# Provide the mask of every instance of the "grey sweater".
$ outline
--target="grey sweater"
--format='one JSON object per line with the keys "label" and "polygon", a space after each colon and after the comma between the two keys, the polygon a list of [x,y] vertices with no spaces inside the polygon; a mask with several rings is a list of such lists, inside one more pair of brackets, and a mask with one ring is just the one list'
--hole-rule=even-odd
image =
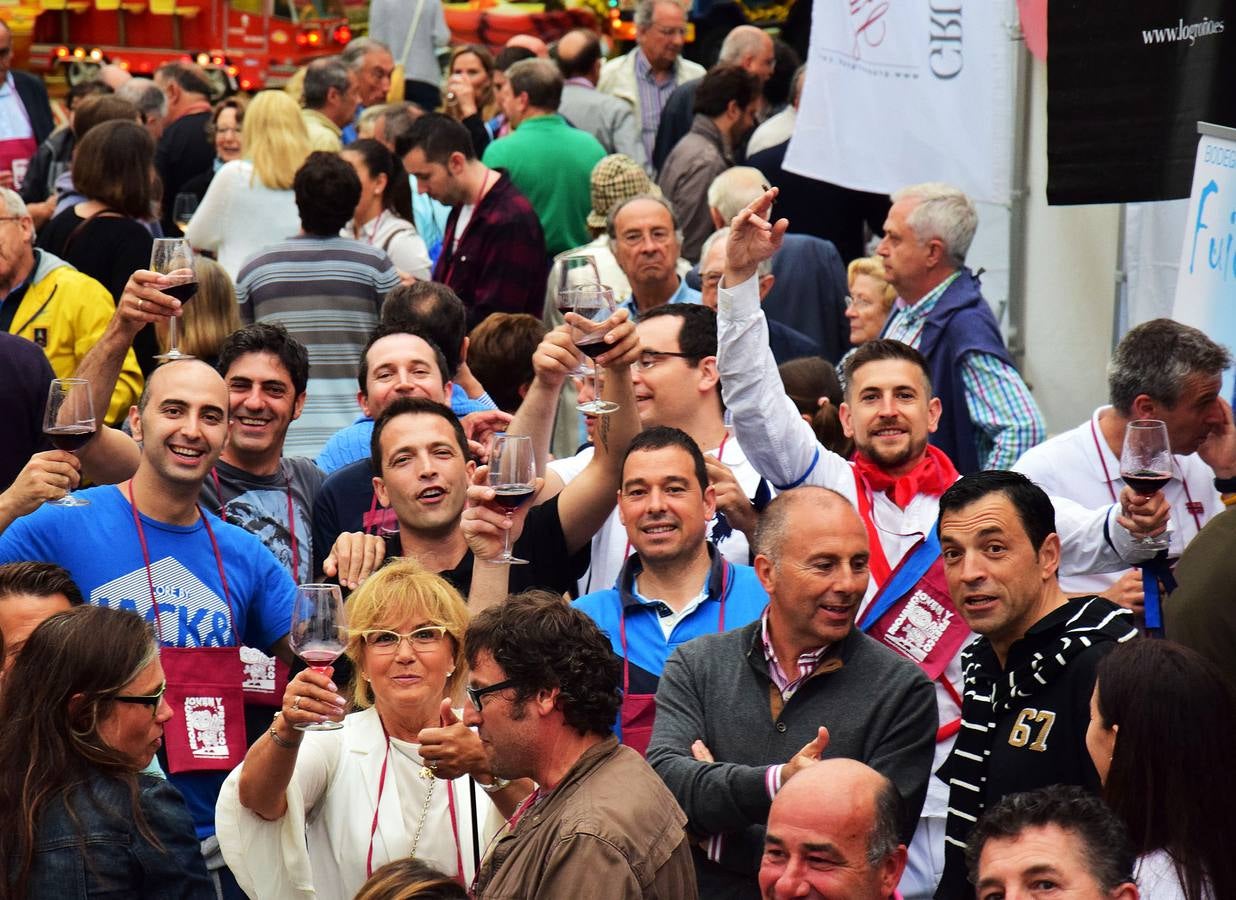
{"label": "grey sweater", "polygon": [[[893,781],[906,805],[904,842],[909,843],[924,800],[931,771],[938,717],[932,684],[914,664],[856,630],[828,650],[815,675],[802,685],[774,719],[767,664],[760,639],[760,620],[738,630],[698,638],[676,649],[667,662],[657,690],[655,726],[647,758],[686,812],[691,833],[701,837],[724,835],[719,859],[714,864],[695,852],[701,897],[758,897],[756,878],[763,849],[764,827],[771,803],[764,779],[769,765],[784,763],[815,737],[820,724],[829,728],[830,740],[823,756],[853,758],[874,767]],[[701,738],[718,762],[701,764],[692,757],[691,743]]]}

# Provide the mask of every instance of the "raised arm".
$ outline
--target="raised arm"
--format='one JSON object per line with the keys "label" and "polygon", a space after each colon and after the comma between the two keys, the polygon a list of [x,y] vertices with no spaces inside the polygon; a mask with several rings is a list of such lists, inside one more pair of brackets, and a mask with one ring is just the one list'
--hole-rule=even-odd
{"label": "raised arm", "polygon": [[[562,325],[547,334],[533,354],[534,379],[507,430],[511,434],[530,436],[533,442],[537,473],[545,475],[559,394],[567,376],[583,357],[573,346],[566,326]],[[551,495],[561,490],[563,483],[554,475],[554,484],[548,488]]]}

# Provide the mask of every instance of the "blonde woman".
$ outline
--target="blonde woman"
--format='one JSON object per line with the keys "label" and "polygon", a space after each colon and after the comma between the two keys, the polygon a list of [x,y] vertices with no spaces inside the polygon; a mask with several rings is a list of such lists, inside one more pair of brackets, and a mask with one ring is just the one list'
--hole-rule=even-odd
{"label": "blonde woman", "polygon": [[[179,321],[179,346],[182,351],[205,361],[214,366],[223,343],[230,334],[242,327],[234,286],[226,271],[216,261],[203,257],[196,257],[194,264],[198,287],[192,303],[185,306]],[[166,352],[168,348],[167,319],[161,319],[155,326],[161,351]]]}
{"label": "blonde woman", "polygon": [[294,175],[310,152],[308,135],[295,102],[284,91],[268,90],[258,94],[245,110],[241,159],[226,163],[215,175],[185,234],[195,248],[214,252],[227,274],[235,280],[244,260],[269,244],[297,234],[301,229],[292,189]]}
{"label": "blonde woman", "polygon": [[878,257],[863,257],[851,261],[847,268],[849,292],[846,302],[846,316],[850,325],[850,344],[855,347],[879,337],[896,297],[896,290],[887,282],[882,259]]}
{"label": "blonde woman", "polygon": [[[470,882],[488,841],[531,790],[531,784],[494,782],[478,737],[456,720],[463,719],[454,699],[468,680],[462,641],[469,613],[458,593],[440,576],[426,572],[411,560],[399,560],[374,573],[347,601],[351,636],[346,651],[356,670],[350,698],[356,712],[344,717],[345,700],[332,680],[333,670],[300,672],[288,685],[282,710],[224,784],[216,810],[217,833],[225,860],[247,894],[269,900],[353,897],[372,873],[390,861],[412,856],[465,884]],[[345,722],[342,730],[301,732],[294,727],[330,719]]]}

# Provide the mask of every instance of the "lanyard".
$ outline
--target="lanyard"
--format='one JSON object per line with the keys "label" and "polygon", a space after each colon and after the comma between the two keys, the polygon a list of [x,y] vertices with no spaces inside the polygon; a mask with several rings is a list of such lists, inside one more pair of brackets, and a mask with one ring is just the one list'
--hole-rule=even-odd
{"label": "lanyard", "polygon": [[[158,603],[154,586],[149,551],[135,500],[132,479],[128,485],[128,495],[134,522],[140,544],[160,643],[162,643],[162,633]],[[198,512],[210,540],[223,590],[235,639],[235,618],[230,599],[230,593],[218,545],[209,521],[199,506]]]}
{"label": "lanyard", "polygon": [[[284,476],[287,501],[287,513],[291,552],[291,573],[293,581],[298,581],[299,559],[298,546],[296,534],[296,520],[293,499],[292,477],[289,471],[283,471]],[[211,474],[215,487],[220,506],[220,518],[227,522],[227,504],[224,500],[220,480],[217,474],[216,468],[212,465]]]}
{"label": "lanyard", "polygon": [[[366,878],[373,876],[373,867],[374,839],[377,833],[381,798],[383,794],[390,754],[390,736],[379,715],[385,741],[385,751],[379,777],[379,785],[371,827],[366,863]],[[461,850],[459,843],[459,833],[452,780],[446,780],[448,806],[456,849],[457,879],[462,886],[465,876]],[[422,832],[424,823],[422,820]]]}
{"label": "lanyard", "polygon": [[[1111,484],[1110,472],[1106,463],[1102,447],[1092,418],[1090,424],[1092,436],[1097,455],[1104,473],[1105,483],[1113,502],[1118,502],[1118,497]],[[1194,520],[1196,529],[1200,532],[1203,526],[1200,516],[1201,504],[1193,500],[1189,486],[1181,469],[1178,474],[1186,496],[1186,509]],[[1178,469],[1173,455],[1172,464],[1174,469]]]}
{"label": "lanyard", "polygon": [[478,217],[480,203],[486,194],[490,175],[495,170],[487,170],[473,207],[472,214],[466,226],[457,240],[454,236],[454,225],[444,239],[443,244],[444,252],[449,252],[450,258],[442,282],[449,285],[456,263],[458,250],[476,222]]}
{"label": "lanyard", "polygon": [[[371,246],[373,246],[383,218],[387,210],[383,209],[374,220],[373,229],[366,238],[366,242]],[[363,232],[364,225],[359,229]]]}
{"label": "lanyard", "polygon": [[[519,822],[527,811],[542,797],[540,788],[536,787],[505,822],[505,827],[497,832],[490,840],[481,856],[482,863],[487,859],[496,842],[500,841],[503,837],[513,834]],[[476,889],[481,873],[481,866],[479,863],[468,891],[468,897],[475,897]]]}

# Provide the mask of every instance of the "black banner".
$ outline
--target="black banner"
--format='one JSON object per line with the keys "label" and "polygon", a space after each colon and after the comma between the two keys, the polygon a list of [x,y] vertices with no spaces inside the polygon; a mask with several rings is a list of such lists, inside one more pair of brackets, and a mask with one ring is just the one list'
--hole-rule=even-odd
{"label": "black banner", "polygon": [[1048,200],[1050,204],[1108,203],[1174,199],[1188,197],[1197,145],[1197,121],[1236,126],[1236,2],[1232,0],[1051,0],[1048,6]]}

